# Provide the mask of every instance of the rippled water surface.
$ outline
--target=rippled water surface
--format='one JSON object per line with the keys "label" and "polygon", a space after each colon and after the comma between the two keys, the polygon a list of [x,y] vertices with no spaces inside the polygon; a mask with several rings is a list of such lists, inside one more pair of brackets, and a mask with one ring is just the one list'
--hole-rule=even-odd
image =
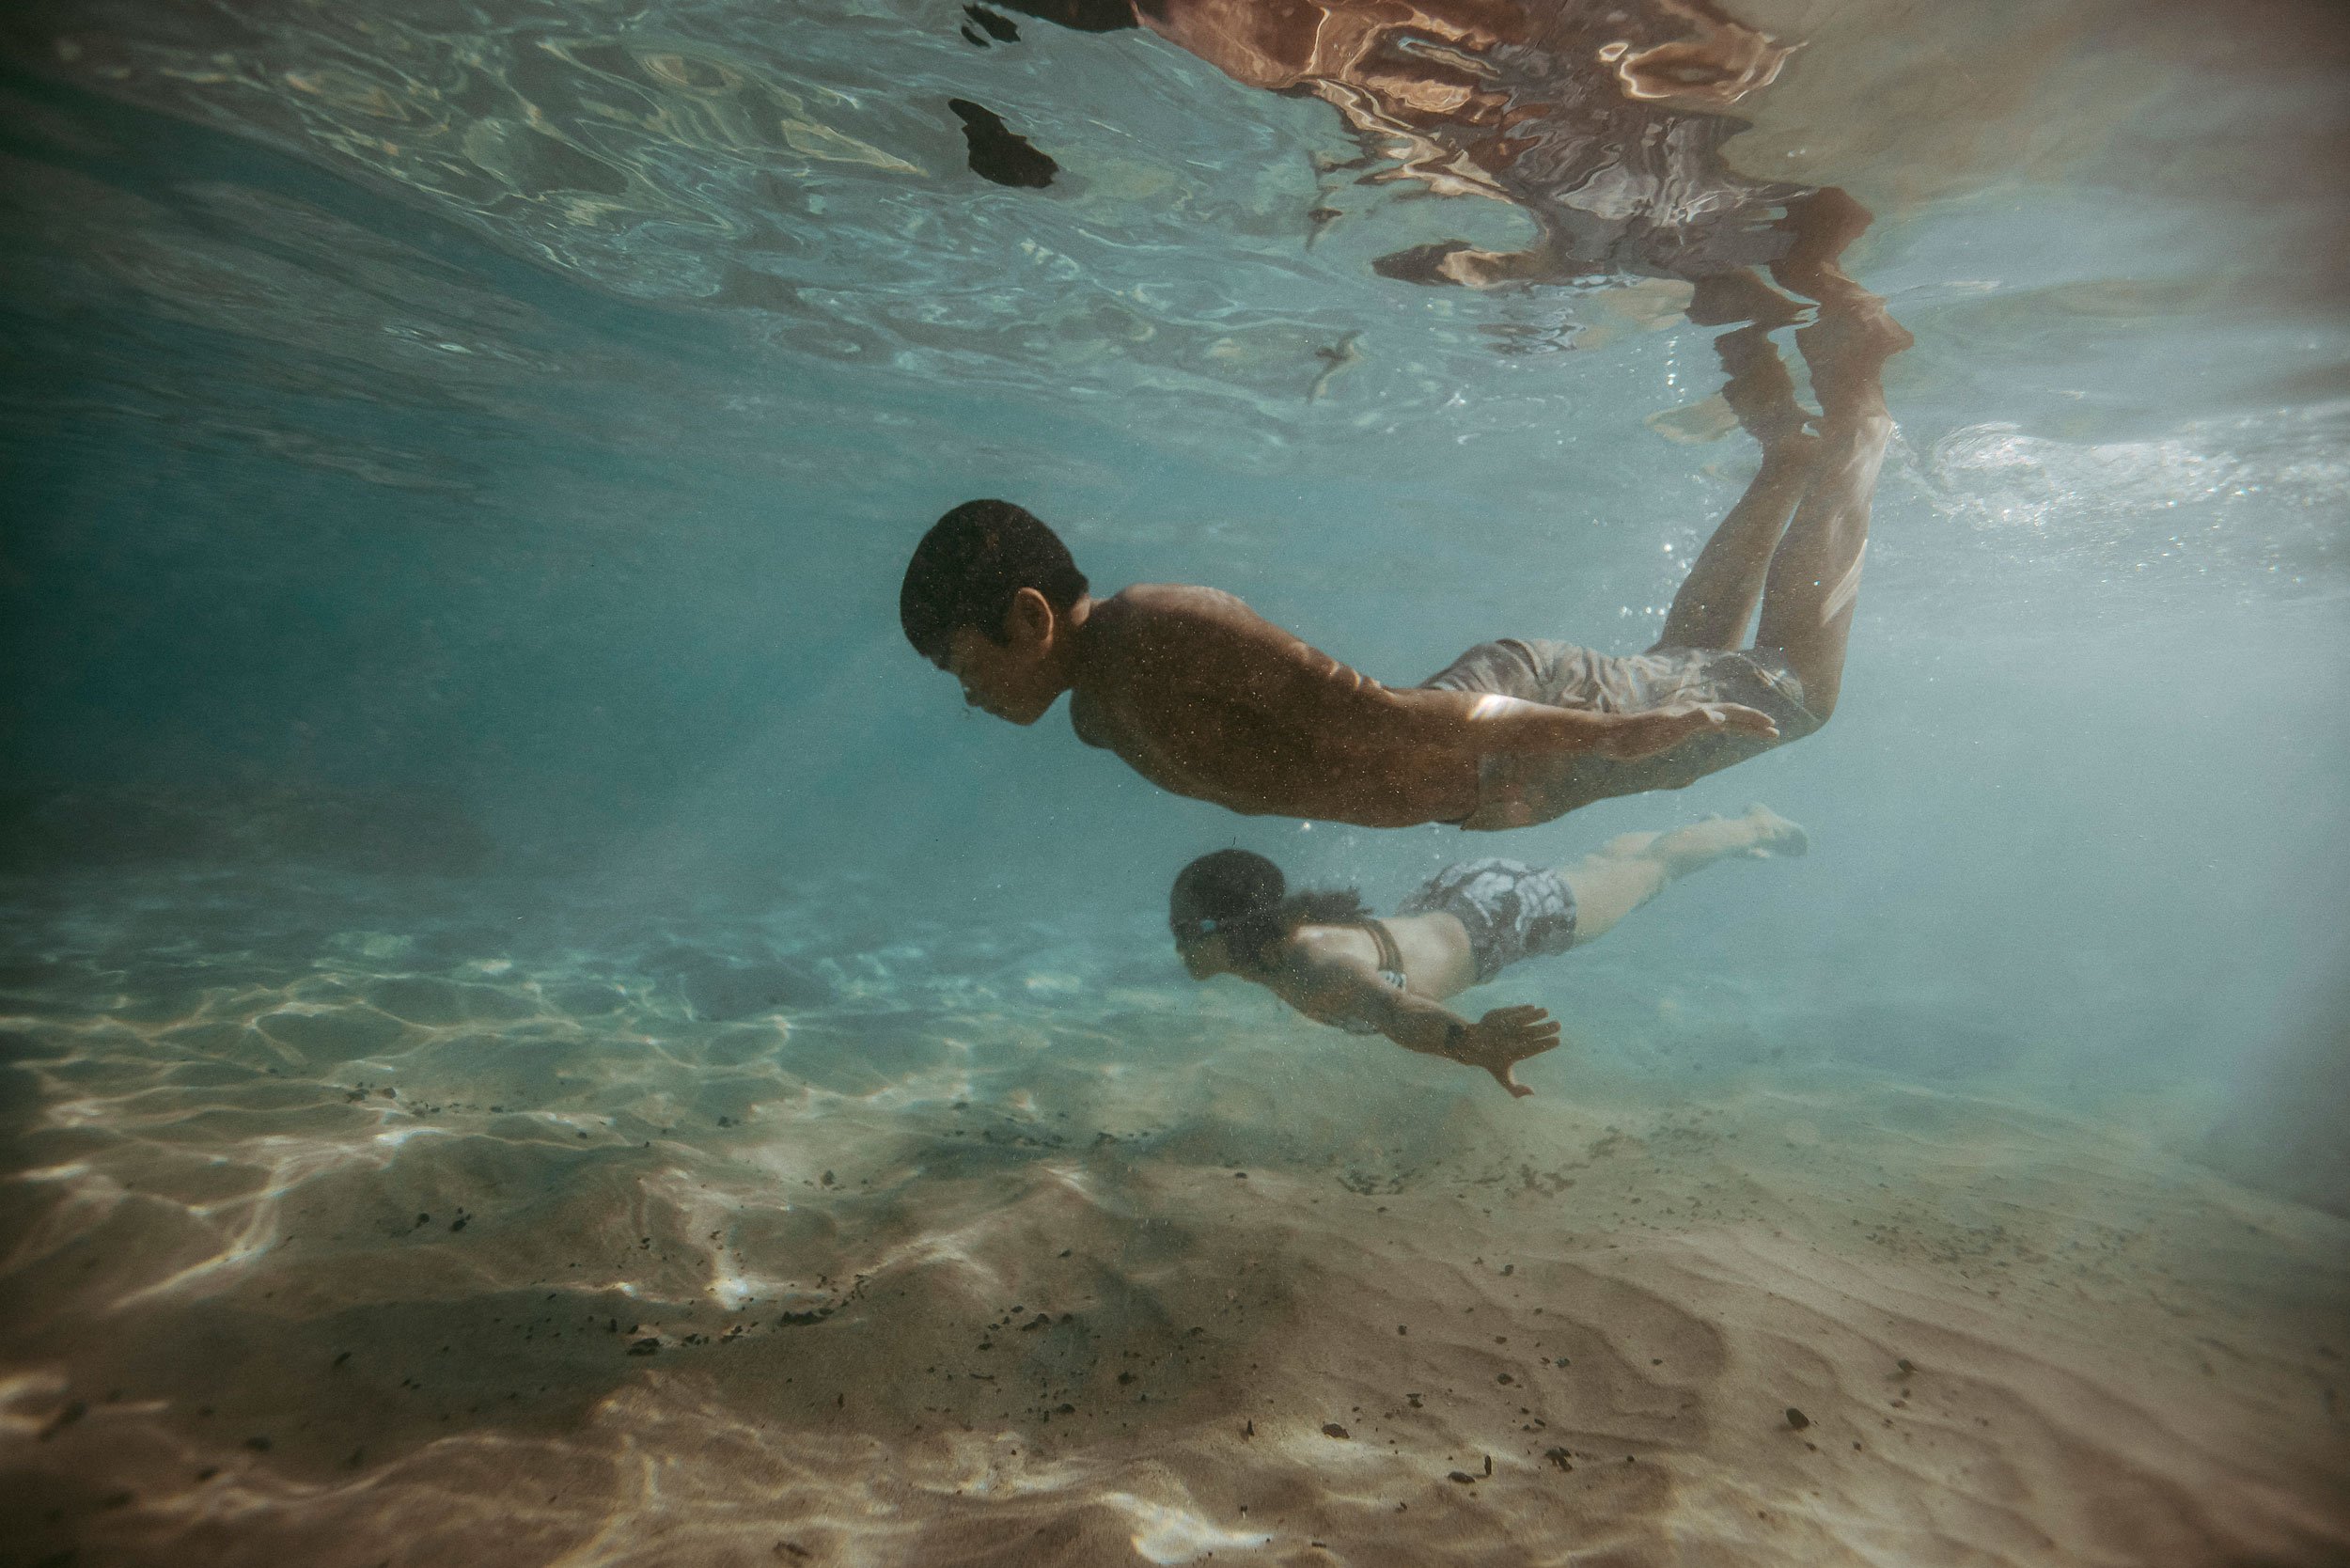
{"label": "rippled water surface", "polygon": [[[2350,1555],[2350,1169],[2343,1167],[2350,371],[2342,141],[2350,39],[2331,7],[1725,0],[1604,5],[913,4],[336,5],[26,3],[0,20],[0,447],[10,499],[0,552],[0,1030],[8,1353],[0,1361],[0,1560],[46,1563],[2337,1562]],[[1058,525],[1097,584],[1205,581],[1397,684],[1501,634],[1639,649],[1754,466],[1715,342],[1749,321],[1784,345],[1810,302],[1749,291],[1830,188],[1875,214],[1843,261],[1918,339],[1885,373],[1894,420],[1841,706],[1825,732],[1704,781],[1493,839],[1240,818],[1159,792],[1067,734],[970,715],[890,615],[912,541],[955,501],[1008,494]],[[1480,996],[1552,1008],[1569,1033],[1513,1102],[1480,1075],[1309,1025],[1236,980],[1193,985],[1166,948],[1167,880],[1195,854],[1239,842],[1385,907],[1466,853],[1549,861],[1761,798],[1808,826],[1808,856],[1708,870],[1589,950],[1525,964]]]}

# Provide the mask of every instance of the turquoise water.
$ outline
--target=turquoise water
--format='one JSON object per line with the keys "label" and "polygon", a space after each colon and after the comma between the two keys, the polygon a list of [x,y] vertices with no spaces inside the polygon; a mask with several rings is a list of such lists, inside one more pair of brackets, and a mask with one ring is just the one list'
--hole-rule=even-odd
{"label": "turquoise water", "polygon": [[[1080,33],[1023,14],[877,1],[784,8],[40,6],[10,18],[0,106],[8,515],[0,558],[8,1351],[0,1372],[0,1560],[45,1562],[2339,1562],[2345,1555],[2343,1023],[2350,339],[2342,307],[2343,30],[2324,8],[1732,6],[1793,52],[1734,105],[1736,180],[1846,187],[1878,215],[1846,260],[1919,339],[1886,375],[1895,420],[1840,709],[1825,732],[1706,780],[1497,838],[1242,818],[1161,792],[1067,733],[970,715],[892,619],[907,551],[946,506],[1006,494],[1060,527],[1096,584],[1210,582],[1377,677],[1408,683],[1495,635],[1646,647],[1693,556],[1754,470],[1684,279],[1647,261],[1486,289],[1413,284],[1385,259],[1444,242],[1524,252],[1552,211],[1522,186],[1463,192],[1316,97],[1266,91],[1148,29]],[[1807,857],[1706,870],[1587,951],[1519,966],[1472,1000],[1549,1006],[1570,1035],[1510,1103],[1476,1075],[1313,1027],[1234,981],[1192,985],[1167,949],[1164,890],[1190,856],[1236,842],[1386,906],[1465,854],[1548,860],[1760,800],[1807,825]],[[948,99],[979,103],[1058,166],[1044,187],[982,180]],[[1552,128],[1563,147],[1615,133],[1616,77],[1586,69]],[[1663,8],[1634,28],[1677,38],[1711,14]]]}

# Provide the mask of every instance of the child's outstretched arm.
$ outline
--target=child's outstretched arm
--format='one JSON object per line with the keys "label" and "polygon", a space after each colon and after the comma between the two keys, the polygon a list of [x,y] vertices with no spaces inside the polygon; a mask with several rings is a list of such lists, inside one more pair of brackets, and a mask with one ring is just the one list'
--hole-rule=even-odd
{"label": "child's outstretched arm", "polygon": [[1271,987],[1295,1009],[1317,1020],[1342,1026],[1359,1021],[1408,1050],[1443,1058],[1485,1070],[1513,1096],[1530,1095],[1534,1090],[1514,1079],[1513,1065],[1560,1044],[1560,1025],[1538,1006],[1515,1006],[1491,1010],[1474,1024],[1435,1002],[1388,985],[1365,964],[1318,957],[1292,964]]}

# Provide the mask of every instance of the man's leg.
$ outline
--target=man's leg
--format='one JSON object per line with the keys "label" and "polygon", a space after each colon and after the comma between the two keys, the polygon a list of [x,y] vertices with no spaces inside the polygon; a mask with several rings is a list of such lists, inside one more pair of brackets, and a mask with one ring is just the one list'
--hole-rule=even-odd
{"label": "man's leg", "polygon": [[1872,495],[1893,427],[1884,399],[1880,378],[1885,360],[1910,345],[1911,337],[1885,313],[1881,300],[1856,292],[1824,307],[1820,321],[1795,335],[1824,409],[1821,451],[1808,489],[1773,557],[1763,590],[1756,646],[1779,652],[1802,684],[1806,708],[1824,720],[1835,708],[1867,540]]}
{"label": "man's leg", "polygon": [[1795,400],[1792,380],[1763,327],[1752,326],[1724,336],[1716,346],[1730,377],[1723,393],[1743,426],[1762,447],[1762,465],[1741,498],[1716,528],[1675,596],[1657,646],[1726,650],[1740,647],[1762,595],[1772,557],[1816,466],[1820,440],[1807,431],[1805,412]]}
{"label": "man's leg", "polygon": [[1729,856],[1799,856],[1809,846],[1802,828],[1759,805],[1737,818],[1715,818],[1665,833],[1640,833],[1622,835],[1581,860],[1559,870],[1575,898],[1575,946],[1592,942],[1678,878]]}
{"label": "man's leg", "polygon": [[1790,203],[1778,227],[1794,236],[1787,254],[1770,266],[1774,280],[1782,288],[1822,305],[1873,299],[1841,267],[1841,253],[1870,227],[1873,215],[1842,189],[1825,186]]}

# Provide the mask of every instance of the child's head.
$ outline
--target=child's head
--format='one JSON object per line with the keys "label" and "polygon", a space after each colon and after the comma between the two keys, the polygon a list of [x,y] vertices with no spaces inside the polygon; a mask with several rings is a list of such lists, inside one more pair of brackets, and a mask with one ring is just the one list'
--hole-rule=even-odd
{"label": "child's head", "polygon": [[1179,873],[1170,891],[1169,921],[1179,955],[1195,980],[1230,972],[1261,979],[1268,948],[1309,924],[1355,924],[1371,915],[1355,888],[1288,890],[1283,873],[1270,859],[1251,852],[1231,848],[1198,857]]}
{"label": "child's head", "polygon": [[1219,851],[1196,858],[1178,874],[1170,890],[1169,923],[1180,956],[1196,980],[1255,963],[1263,947],[1286,934],[1282,905],[1287,885],[1279,868],[1263,855],[1234,848]]}
{"label": "child's head", "polygon": [[1058,535],[1026,510],[1001,500],[974,500],[948,510],[924,536],[912,556],[901,585],[901,624],[916,651],[963,682],[967,700],[1019,724],[1034,723],[1063,688],[1050,662],[1072,610],[1086,598],[1089,585]]}

